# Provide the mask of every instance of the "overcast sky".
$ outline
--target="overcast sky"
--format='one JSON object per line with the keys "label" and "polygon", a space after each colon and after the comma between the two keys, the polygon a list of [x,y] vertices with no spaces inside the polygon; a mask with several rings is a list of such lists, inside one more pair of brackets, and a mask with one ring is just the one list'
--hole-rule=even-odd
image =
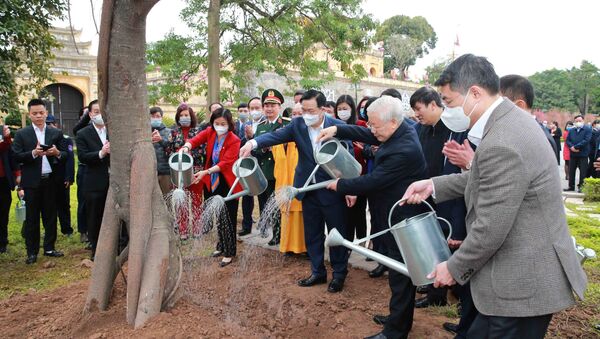
{"label": "overcast sky", "polygon": [[[568,1],[548,0],[544,1],[508,0],[501,2],[459,0],[441,1],[366,0],[363,4],[365,12],[373,14],[374,18],[381,22],[387,18],[395,15],[424,16],[438,34],[437,47],[410,69],[412,74],[422,74],[423,69],[434,61],[449,55],[452,51],[457,35],[460,45],[457,50],[458,54],[469,53],[485,56],[495,65],[497,72],[500,76],[513,73],[527,75],[550,68],[564,69],[579,65],[585,58],[600,67],[600,25],[598,21],[600,10],[600,2],[596,1],[572,0]],[[186,3],[182,0],[162,0],[153,8],[148,17],[147,40],[152,41],[160,40],[169,30],[174,29],[176,33],[185,34],[189,32],[179,17],[179,13]],[[93,25],[90,5],[88,1],[71,1],[73,23],[75,28],[83,30],[83,39],[97,42],[96,32]],[[101,0],[94,0],[97,22],[100,16]],[[63,21],[59,26],[67,26],[69,21]]]}

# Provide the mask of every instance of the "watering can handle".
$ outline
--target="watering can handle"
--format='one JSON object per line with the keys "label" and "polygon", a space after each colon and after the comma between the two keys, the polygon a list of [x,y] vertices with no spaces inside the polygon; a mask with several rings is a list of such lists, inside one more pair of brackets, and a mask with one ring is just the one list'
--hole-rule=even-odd
{"label": "watering can handle", "polygon": [[[389,228],[392,228],[391,219],[392,218],[393,210],[401,203],[407,200],[406,198],[398,201],[393,205],[389,213],[388,218],[388,222]],[[439,217],[436,216],[436,218],[445,222],[449,227],[449,234],[446,240],[449,240],[452,234],[452,227],[451,225],[446,219]],[[426,204],[431,210],[436,215],[435,211],[432,207],[427,201],[423,200],[422,199],[422,203]]]}

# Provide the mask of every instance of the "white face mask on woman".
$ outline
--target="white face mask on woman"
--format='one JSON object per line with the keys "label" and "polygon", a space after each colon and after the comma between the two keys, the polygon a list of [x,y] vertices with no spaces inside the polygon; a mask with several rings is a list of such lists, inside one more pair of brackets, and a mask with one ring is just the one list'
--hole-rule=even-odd
{"label": "white face mask on woman", "polygon": [[338,110],[337,113],[339,118],[344,121],[348,121],[351,115],[351,110]]}
{"label": "white face mask on woman", "polygon": [[464,106],[466,102],[469,95],[468,91],[461,106],[453,107],[452,108],[448,107],[445,108],[441,115],[441,119],[444,124],[451,130],[458,133],[466,131],[470,125],[470,119],[469,117],[475,109],[478,104],[477,102],[471,111],[468,115],[465,115]]}
{"label": "white face mask on woman", "polygon": [[213,128],[216,132],[218,136],[220,136],[228,132],[229,128],[226,126],[213,125]]}

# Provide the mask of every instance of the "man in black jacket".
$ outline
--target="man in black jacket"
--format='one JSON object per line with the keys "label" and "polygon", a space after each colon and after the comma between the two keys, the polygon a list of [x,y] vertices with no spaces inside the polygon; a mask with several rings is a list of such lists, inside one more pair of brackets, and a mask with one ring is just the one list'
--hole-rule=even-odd
{"label": "man in black jacket", "polygon": [[157,172],[159,185],[163,194],[164,195],[170,192],[172,186],[168,161],[168,156],[165,150],[170,143],[171,135],[171,129],[166,127],[162,121],[163,113],[162,109],[157,106],[150,108],[150,114],[152,133],[152,141],[155,151],[157,163]]}
{"label": "man in black jacket", "polygon": [[[85,208],[84,187],[84,181],[86,170],[86,165],[79,160],[78,162],[76,179],[77,189],[77,228],[80,235],[80,241],[83,243],[88,243],[86,220],[87,216]],[[93,100],[89,105],[81,109],[79,116],[80,120],[73,129],[73,136],[77,136],[78,131],[90,124],[90,120],[88,112],[93,105],[98,105],[98,100]]]}
{"label": "man in black jacket", "polygon": [[108,139],[107,130],[100,112],[99,104],[92,101],[91,108],[88,113],[92,123],[77,132],[76,141],[79,161],[86,165],[86,173],[83,181],[84,187],[83,191],[85,202],[87,231],[92,251],[92,259],[94,258],[98,237],[100,230],[109,183],[110,145]]}
{"label": "man in black jacket", "polygon": [[[57,209],[58,219],[60,223],[61,232],[63,235],[70,236],[73,234],[73,229],[71,225],[70,188],[74,181],[74,164],[73,141],[68,135],[63,135],[67,152],[67,159],[63,162],[61,162],[57,168],[57,186],[56,190],[57,198]],[[58,128],[54,115],[48,115],[46,122],[47,126],[53,128]]]}
{"label": "man in black jacket", "polygon": [[27,251],[27,264],[36,263],[40,245],[40,231],[39,227],[41,214],[45,231],[44,240],[44,255],[51,257],[60,257],[64,254],[55,250],[57,213],[56,204],[56,182],[64,178],[58,178],[56,172],[60,162],[66,161],[67,154],[62,131],[46,127],[47,112],[44,102],[39,99],[32,99],[28,104],[29,116],[33,124],[20,130],[16,133],[12,148],[16,162],[21,163],[21,169],[22,173],[21,186],[24,190],[26,205],[26,217],[24,229]]}
{"label": "man in black jacket", "polygon": [[[402,104],[399,99],[384,95],[368,107],[370,129],[354,125],[337,125],[321,130],[318,140],[323,140],[336,136],[340,139],[348,139],[380,146],[374,158],[373,172],[353,179],[340,179],[327,187],[345,195],[366,195],[370,202],[372,223],[387,224],[388,215],[396,202],[401,199],[406,189],[412,181],[427,178],[427,166],[415,129],[405,122],[403,115]],[[382,332],[368,338],[384,339],[389,338],[406,338],[412,326],[415,299],[415,288],[409,278],[391,269],[389,275],[389,283],[392,293],[390,301],[390,314]],[[392,219],[393,224],[424,211],[422,206],[403,206],[396,209]],[[399,261],[403,261],[401,254],[392,234],[388,232],[382,236],[388,251],[387,256]]]}

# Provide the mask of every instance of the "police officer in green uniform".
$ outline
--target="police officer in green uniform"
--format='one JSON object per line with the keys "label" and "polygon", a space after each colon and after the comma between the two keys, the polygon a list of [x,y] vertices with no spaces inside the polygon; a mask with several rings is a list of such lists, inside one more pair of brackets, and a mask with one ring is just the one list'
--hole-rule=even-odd
{"label": "police officer in green uniform", "polygon": [[[254,137],[271,132],[283,127],[289,123],[289,119],[285,119],[280,116],[281,104],[285,103],[283,95],[277,89],[268,89],[263,92],[261,99],[263,107],[263,113],[265,117],[264,121],[257,127]],[[258,196],[259,204],[259,209],[262,214],[267,201],[275,189],[275,183],[274,170],[275,162],[270,148],[253,150],[252,154],[257,158],[260,167],[264,174],[268,182],[268,186],[266,190]],[[279,244],[280,240],[280,213],[278,213],[275,224],[273,226],[273,238],[267,243],[271,246]]]}

